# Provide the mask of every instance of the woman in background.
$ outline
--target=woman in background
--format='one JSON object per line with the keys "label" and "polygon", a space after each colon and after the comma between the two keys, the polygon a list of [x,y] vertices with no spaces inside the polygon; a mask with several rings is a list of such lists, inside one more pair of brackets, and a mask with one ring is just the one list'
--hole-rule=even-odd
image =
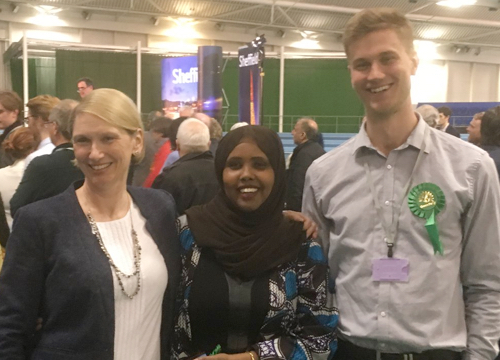
{"label": "woman in background", "polygon": [[12,219],[10,211],[10,200],[14,194],[22,178],[25,167],[25,160],[27,156],[37,149],[40,142],[40,138],[37,132],[28,127],[20,127],[12,132],[7,140],[2,143],[2,148],[7,156],[14,160],[14,164],[0,169],[0,193],[3,201],[3,205],[8,226],[11,228],[13,219]]}
{"label": "woman in background", "polygon": [[216,175],[222,190],[210,203],[190,208],[178,221],[182,249],[183,275],[181,282],[182,299],[177,317],[173,351],[174,358],[192,358],[222,351],[211,360],[308,359],[312,357],[330,358],[336,348],[335,328],[337,320],[337,310],[328,302],[332,297],[327,297],[328,267],[320,245],[307,239],[301,223],[288,220],[283,215],[285,188],[285,169],[283,148],[276,132],[260,126],[247,126],[231,131],[221,140],[215,158]]}
{"label": "woman in background", "polygon": [[[96,360],[159,360],[166,356],[170,337],[175,290],[178,284],[180,260],[175,222],[175,205],[170,195],[160,191],[125,186],[130,163],[140,161],[143,155],[143,133],[141,120],[135,104],[124,94],[114,89],[97,89],[86,96],[73,112],[73,140],[76,162],[86,177],[60,195],[25,206],[19,210],[8,244],[6,256],[0,278],[0,359],[67,360],[91,359]],[[42,318],[43,326],[35,333],[37,318]]]}

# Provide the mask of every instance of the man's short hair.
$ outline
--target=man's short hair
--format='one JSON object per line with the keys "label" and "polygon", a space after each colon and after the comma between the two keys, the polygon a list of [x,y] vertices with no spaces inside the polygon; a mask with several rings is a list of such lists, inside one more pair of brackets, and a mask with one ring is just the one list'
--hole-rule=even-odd
{"label": "man's short hair", "polygon": [[187,153],[202,152],[208,151],[209,149],[210,136],[208,127],[204,123],[197,119],[193,118],[188,118],[180,124],[177,134],[177,141],[178,141],[182,151]]}
{"label": "man's short hair", "polygon": [[220,124],[216,119],[212,118],[210,120],[209,134],[210,132],[210,138],[213,139],[221,140],[223,135],[223,130]]}
{"label": "man's short hair", "polygon": [[159,133],[161,134],[163,138],[165,138],[169,137],[172,121],[170,118],[164,117],[158,117],[151,122],[150,127],[150,131],[153,132]]}
{"label": "man's short hair", "polygon": [[489,145],[500,146],[500,106],[496,106],[486,111],[483,116],[481,122],[480,130],[481,136],[481,145]]}
{"label": "man's short hair", "polygon": [[395,31],[406,49],[408,53],[414,51],[413,38],[413,32],[411,24],[402,13],[392,8],[372,8],[363,10],[354,15],[348,22],[345,29],[343,37],[343,41],[345,52],[349,57],[349,49],[352,44],[370,33],[375,31],[382,30],[391,29]]}
{"label": "man's short hair", "polygon": [[26,105],[29,109],[30,114],[35,117],[40,117],[45,122],[49,121],[49,116],[52,109],[61,101],[56,97],[48,95],[39,95],[29,100]]}
{"label": "man's short hair", "polygon": [[473,119],[477,119],[481,120],[485,113],[486,112],[481,112],[477,113],[473,115]]}
{"label": "man's short hair", "polygon": [[18,110],[18,118],[19,120],[22,116],[23,108],[23,103],[21,99],[18,94],[12,91],[0,91],[0,103],[5,109],[9,111],[13,111]]}
{"label": "man's short hair", "polygon": [[421,115],[423,119],[428,125],[432,127],[436,127],[439,117],[439,112],[434,106],[426,104],[422,105],[416,109],[416,113],[417,112]]}
{"label": "man's short hair", "polygon": [[93,80],[87,77],[83,77],[77,80],[77,84],[81,82],[85,82],[85,83],[87,87],[92,87],[93,89],[94,85]]}
{"label": "man's short hair", "polygon": [[314,140],[317,136],[318,132],[317,127],[317,125],[313,119],[307,118],[302,118],[297,121],[297,122],[305,134],[307,139],[310,140]]}
{"label": "man's short hair", "polygon": [[65,139],[70,140],[72,135],[71,132],[71,118],[74,108],[78,105],[77,101],[70,99],[66,99],[61,101],[53,108],[48,117],[49,121],[52,121],[57,124],[57,129]]}
{"label": "man's short hair", "polygon": [[446,106],[443,106],[438,108],[438,112],[448,117],[452,115],[452,112],[450,108]]}

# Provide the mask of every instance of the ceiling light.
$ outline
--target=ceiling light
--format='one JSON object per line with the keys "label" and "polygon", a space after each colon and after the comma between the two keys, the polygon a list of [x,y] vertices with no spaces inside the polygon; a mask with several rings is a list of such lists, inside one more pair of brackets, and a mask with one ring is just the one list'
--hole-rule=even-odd
{"label": "ceiling light", "polygon": [[459,8],[462,6],[474,5],[476,2],[476,0],[442,0],[444,1],[439,1],[438,0],[437,5],[450,7],[453,8]]}
{"label": "ceiling light", "polygon": [[293,43],[290,45],[293,47],[304,49],[321,49],[321,47],[319,44],[318,40],[304,38],[304,39],[301,40]]}

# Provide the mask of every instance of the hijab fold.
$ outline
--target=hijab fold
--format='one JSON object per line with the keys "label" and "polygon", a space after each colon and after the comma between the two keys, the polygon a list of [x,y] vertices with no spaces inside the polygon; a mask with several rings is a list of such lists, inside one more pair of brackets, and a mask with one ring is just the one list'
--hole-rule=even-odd
{"label": "hijab fold", "polygon": [[[196,244],[201,247],[213,249],[217,259],[227,273],[245,279],[250,279],[296,258],[301,244],[305,239],[305,233],[302,229],[302,223],[286,220],[283,215],[285,192],[285,166],[283,149],[280,138],[274,131],[261,126],[245,126],[232,131],[221,140],[215,156],[215,167],[216,175],[222,189],[214,199],[207,204],[193,207],[185,212]],[[228,156],[239,143],[253,141],[266,154],[274,172],[274,185],[268,197],[256,211],[242,211],[224,194],[223,173]]]}

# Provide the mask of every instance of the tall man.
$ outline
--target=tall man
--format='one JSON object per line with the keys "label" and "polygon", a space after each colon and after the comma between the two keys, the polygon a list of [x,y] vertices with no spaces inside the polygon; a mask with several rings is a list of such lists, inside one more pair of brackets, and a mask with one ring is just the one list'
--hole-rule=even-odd
{"label": "tall man", "polygon": [[316,123],[313,119],[304,118],[299,119],[292,130],[293,139],[296,146],[291,157],[289,167],[286,172],[287,188],[285,200],[287,210],[301,211],[303,190],[306,172],[313,161],[325,153],[321,145],[316,141],[318,132]]}
{"label": "tall man", "polygon": [[439,114],[439,116],[437,128],[449,134],[460,138],[460,134],[449,122],[452,112],[450,108],[445,106],[443,106],[438,108]]}
{"label": "tall man", "polygon": [[314,162],[308,170],[302,209],[320,225],[320,236],[329,259],[340,316],[337,359],[361,360],[392,359],[449,359],[486,360],[495,358],[500,329],[500,188],[494,163],[485,151],[427,126],[421,117],[413,112],[410,96],[410,78],[417,70],[418,60],[414,50],[411,26],[404,16],[392,9],[366,9],[355,15],[347,24],[344,40],[352,86],[364,104],[366,118],[360,132],[349,141]]}

